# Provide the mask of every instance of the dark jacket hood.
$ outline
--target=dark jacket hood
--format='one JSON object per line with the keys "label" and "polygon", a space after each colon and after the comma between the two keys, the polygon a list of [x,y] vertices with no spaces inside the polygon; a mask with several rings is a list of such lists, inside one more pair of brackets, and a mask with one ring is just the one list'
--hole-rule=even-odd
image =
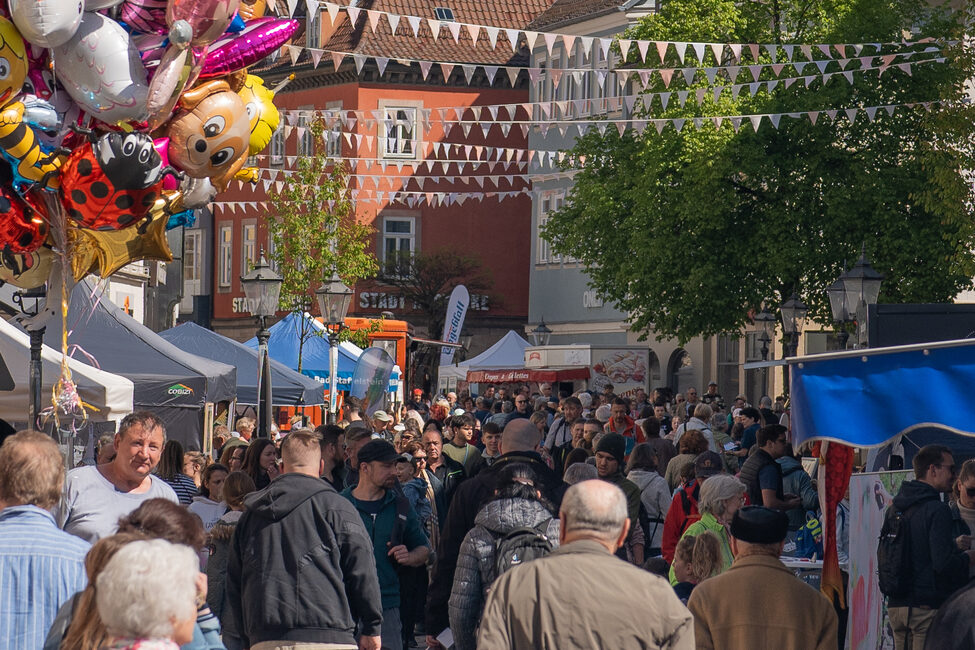
{"label": "dark jacket hood", "polygon": [[940,500],[941,494],[933,487],[921,481],[914,480],[912,481],[905,481],[901,486],[893,501],[893,505],[902,512],[914,505],[925,501],[934,500]]}
{"label": "dark jacket hood", "polygon": [[521,498],[505,498],[491,501],[484,505],[477,515],[474,522],[497,534],[503,535],[519,527],[535,527],[546,521],[552,520],[553,516],[540,502]]}
{"label": "dark jacket hood", "polygon": [[335,491],[328,483],[320,479],[297,473],[284,474],[272,481],[269,486],[246,497],[244,502],[247,511],[256,516],[273,521],[279,521],[292,512],[307,500],[324,491]]}

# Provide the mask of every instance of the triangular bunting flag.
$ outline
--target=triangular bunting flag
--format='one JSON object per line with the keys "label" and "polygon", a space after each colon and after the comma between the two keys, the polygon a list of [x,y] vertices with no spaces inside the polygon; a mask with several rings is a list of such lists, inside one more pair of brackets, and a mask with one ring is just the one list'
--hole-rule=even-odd
{"label": "triangular bunting flag", "polygon": [[553,48],[556,40],[559,34],[553,33],[544,33],[544,39],[549,58],[553,56]]}
{"label": "triangular bunting flag", "polygon": [[397,14],[391,14],[387,13],[386,16],[388,23],[389,23],[392,35],[395,35],[401,17]]}
{"label": "triangular bunting flag", "polygon": [[622,61],[624,64],[627,60],[629,50],[633,40],[625,39],[620,39],[618,40],[621,53]]}
{"label": "triangular bunting flag", "polygon": [[419,66],[421,70],[422,78],[425,82],[427,78],[433,62],[430,61],[419,61]]}
{"label": "triangular bunting flag", "polygon": [[435,43],[438,39],[441,25],[441,21],[436,19],[432,19],[428,18],[426,20],[434,41]]}
{"label": "triangular bunting flag", "polygon": [[455,43],[459,43],[459,38],[460,34],[461,24],[456,22],[448,22],[447,25],[449,31],[452,37],[455,41]]}
{"label": "triangular bunting flag", "polygon": [[496,49],[497,42],[497,38],[500,30],[496,27],[489,26],[484,28],[487,34],[489,43],[492,50]]}

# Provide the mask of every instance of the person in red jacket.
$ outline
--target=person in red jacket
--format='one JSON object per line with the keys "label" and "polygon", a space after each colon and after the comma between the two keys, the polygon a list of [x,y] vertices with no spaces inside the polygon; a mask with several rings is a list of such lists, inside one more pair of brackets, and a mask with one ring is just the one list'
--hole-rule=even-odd
{"label": "person in red jacket", "polygon": [[643,431],[628,414],[629,410],[629,405],[627,401],[621,398],[615,398],[612,403],[611,410],[611,418],[607,424],[606,430],[610,433],[617,433],[625,437],[626,443],[625,456],[628,457],[634,446],[647,441]]}
{"label": "person in red jacket", "polygon": [[698,499],[701,485],[707,478],[723,472],[723,463],[721,458],[716,452],[706,451],[697,456],[694,463],[694,478],[677,489],[665,520],[661,543],[661,552],[663,556],[669,563],[673,563],[677,543],[686,529],[701,517],[698,508]]}

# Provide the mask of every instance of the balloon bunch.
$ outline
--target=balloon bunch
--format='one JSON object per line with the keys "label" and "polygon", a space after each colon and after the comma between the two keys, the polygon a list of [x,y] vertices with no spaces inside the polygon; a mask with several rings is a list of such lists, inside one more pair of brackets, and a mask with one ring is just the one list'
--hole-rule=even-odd
{"label": "balloon bunch", "polygon": [[[287,43],[299,26],[295,20],[264,15],[266,5],[260,0],[6,0],[7,14],[0,8],[0,280],[29,288],[44,284],[51,270],[50,205],[65,213],[70,241],[78,253],[70,266],[77,280],[91,271],[105,277],[132,260],[171,258],[164,234],[167,227],[192,223],[192,211],[207,204],[235,178],[253,178],[244,167],[247,157],[265,149],[279,121],[273,92],[246,70]],[[55,192],[58,201],[40,200]]]}

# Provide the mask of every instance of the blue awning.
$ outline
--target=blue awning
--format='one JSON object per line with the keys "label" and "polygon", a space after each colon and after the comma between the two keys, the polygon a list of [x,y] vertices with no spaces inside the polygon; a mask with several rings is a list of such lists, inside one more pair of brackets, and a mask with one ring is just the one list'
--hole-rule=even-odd
{"label": "blue awning", "polygon": [[790,358],[791,425],[794,446],[811,439],[836,440],[855,447],[872,447],[881,445],[895,437],[915,430],[933,428],[965,435],[975,435],[975,400],[971,397],[975,383],[975,339],[961,340],[839,352]]}
{"label": "blue awning", "polygon": [[[270,358],[292,369],[297,371],[300,348],[301,363],[301,373],[327,386],[329,382],[329,352],[330,346],[322,325],[309,315],[300,316],[294,313],[290,313],[269,328],[268,351]],[[351,387],[352,379],[358,356],[363,351],[350,344],[344,343],[339,345],[338,370],[336,379],[337,387],[341,390],[347,390]],[[255,351],[259,346],[255,336],[243,344]],[[395,374],[390,383],[390,391],[395,390],[398,385],[399,375]],[[301,345],[302,333],[307,336]]]}

